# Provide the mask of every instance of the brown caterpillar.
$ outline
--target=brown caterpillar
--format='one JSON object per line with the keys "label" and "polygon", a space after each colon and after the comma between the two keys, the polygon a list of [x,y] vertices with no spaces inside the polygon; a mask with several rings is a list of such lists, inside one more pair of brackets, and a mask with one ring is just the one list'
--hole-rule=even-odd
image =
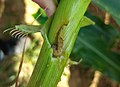
{"label": "brown caterpillar", "polygon": [[53,56],[58,57],[59,55],[60,57],[63,51],[63,37],[62,39],[60,32],[61,34],[61,32],[66,26],[67,25],[63,25],[59,31],[58,34],[57,40],[57,44],[52,46],[53,50]]}
{"label": "brown caterpillar", "polygon": [[55,56],[56,57],[61,55],[63,51],[62,46],[63,48],[63,40],[59,35],[58,38],[57,45],[55,47],[53,44],[53,56]]}

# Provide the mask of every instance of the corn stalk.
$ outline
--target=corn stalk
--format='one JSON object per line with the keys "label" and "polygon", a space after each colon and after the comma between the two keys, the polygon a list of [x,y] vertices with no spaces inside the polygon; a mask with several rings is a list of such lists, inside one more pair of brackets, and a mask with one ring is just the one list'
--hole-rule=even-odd
{"label": "corn stalk", "polygon": [[89,23],[91,22],[85,22],[90,20],[83,16],[90,2],[90,0],[60,0],[60,3],[59,3],[56,11],[53,17],[49,18],[45,25],[44,26],[42,32],[41,32],[44,39],[43,45],[40,53],[38,59],[31,77],[28,83],[27,87],[56,87],[58,82],[60,81],[60,78],[65,67],[67,63],[67,61],[71,52],[75,41],[80,28],[80,27],[91,24]]}

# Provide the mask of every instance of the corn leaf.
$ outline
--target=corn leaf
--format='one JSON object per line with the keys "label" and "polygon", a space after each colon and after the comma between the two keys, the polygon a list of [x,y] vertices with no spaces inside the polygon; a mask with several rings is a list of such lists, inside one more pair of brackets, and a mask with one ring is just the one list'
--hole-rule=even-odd
{"label": "corn leaf", "polygon": [[97,5],[97,6],[103,10],[104,10],[110,14],[112,15],[112,16],[120,26],[120,0],[92,0],[93,3]]}
{"label": "corn leaf", "polygon": [[109,25],[105,25],[99,18],[96,18],[96,17],[89,14],[87,16],[95,21],[96,23],[97,24],[93,25],[82,28],[81,29],[78,36],[74,46],[73,50],[71,54],[71,59],[77,61],[78,61],[82,58],[85,63],[89,64],[96,69],[100,71],[106,75],[112,78],[113,79],[118,80],[116,81],[120,82],[120,62],[119,64],[120,59],[120,55],[119,51],[117,51],[113,50],[115,43],[119,41],[120,39],[120,33],[114,28]]}

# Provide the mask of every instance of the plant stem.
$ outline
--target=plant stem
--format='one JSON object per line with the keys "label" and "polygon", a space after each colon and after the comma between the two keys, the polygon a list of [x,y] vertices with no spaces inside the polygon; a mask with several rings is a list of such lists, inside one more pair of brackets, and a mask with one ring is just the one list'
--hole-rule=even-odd
{"label": "plant stem", "polygon": [[[27,87],[56,87],[59,81],[65,66],[66,66],[66,64],[72,49],[78,33],[81,26],[80,23],[83,16],[90,2],[90,0],[70,0],[72,1],[66,0],[61,0],[59,4],[56,12],[51,23],[47,29],[44,29],[49,33],[42,32],[42,35],[44,39],[44,42],[39,56],[35,67],[32,75],[29,82]],[[52,46],[55,44],[60,44],[58,43],[57,42],[59,38],[58,37],[59,35],[62,39],[62,44],[61,48],[62,50],[62,54],[59,56],[54,57],[53,54],[53,50]],[[61,31],[61,27],[64,26],[65,24],[65,26]]]}

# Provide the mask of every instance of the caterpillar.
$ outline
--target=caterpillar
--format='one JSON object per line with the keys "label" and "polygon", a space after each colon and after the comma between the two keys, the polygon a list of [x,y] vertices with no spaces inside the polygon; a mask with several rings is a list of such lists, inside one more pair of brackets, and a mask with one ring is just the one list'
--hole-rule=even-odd
{"label": "caterpillar", "polygon": [[62,38],[60,33],[61,33],[63,29],[68,25],[64,24],[61,28],[58,33],[57,42],[57,44],[52,46],[53,50],[53,56],[56,57],[61,56],[61,55],[63,52],[63,40],[64,42],[63,38]]}

